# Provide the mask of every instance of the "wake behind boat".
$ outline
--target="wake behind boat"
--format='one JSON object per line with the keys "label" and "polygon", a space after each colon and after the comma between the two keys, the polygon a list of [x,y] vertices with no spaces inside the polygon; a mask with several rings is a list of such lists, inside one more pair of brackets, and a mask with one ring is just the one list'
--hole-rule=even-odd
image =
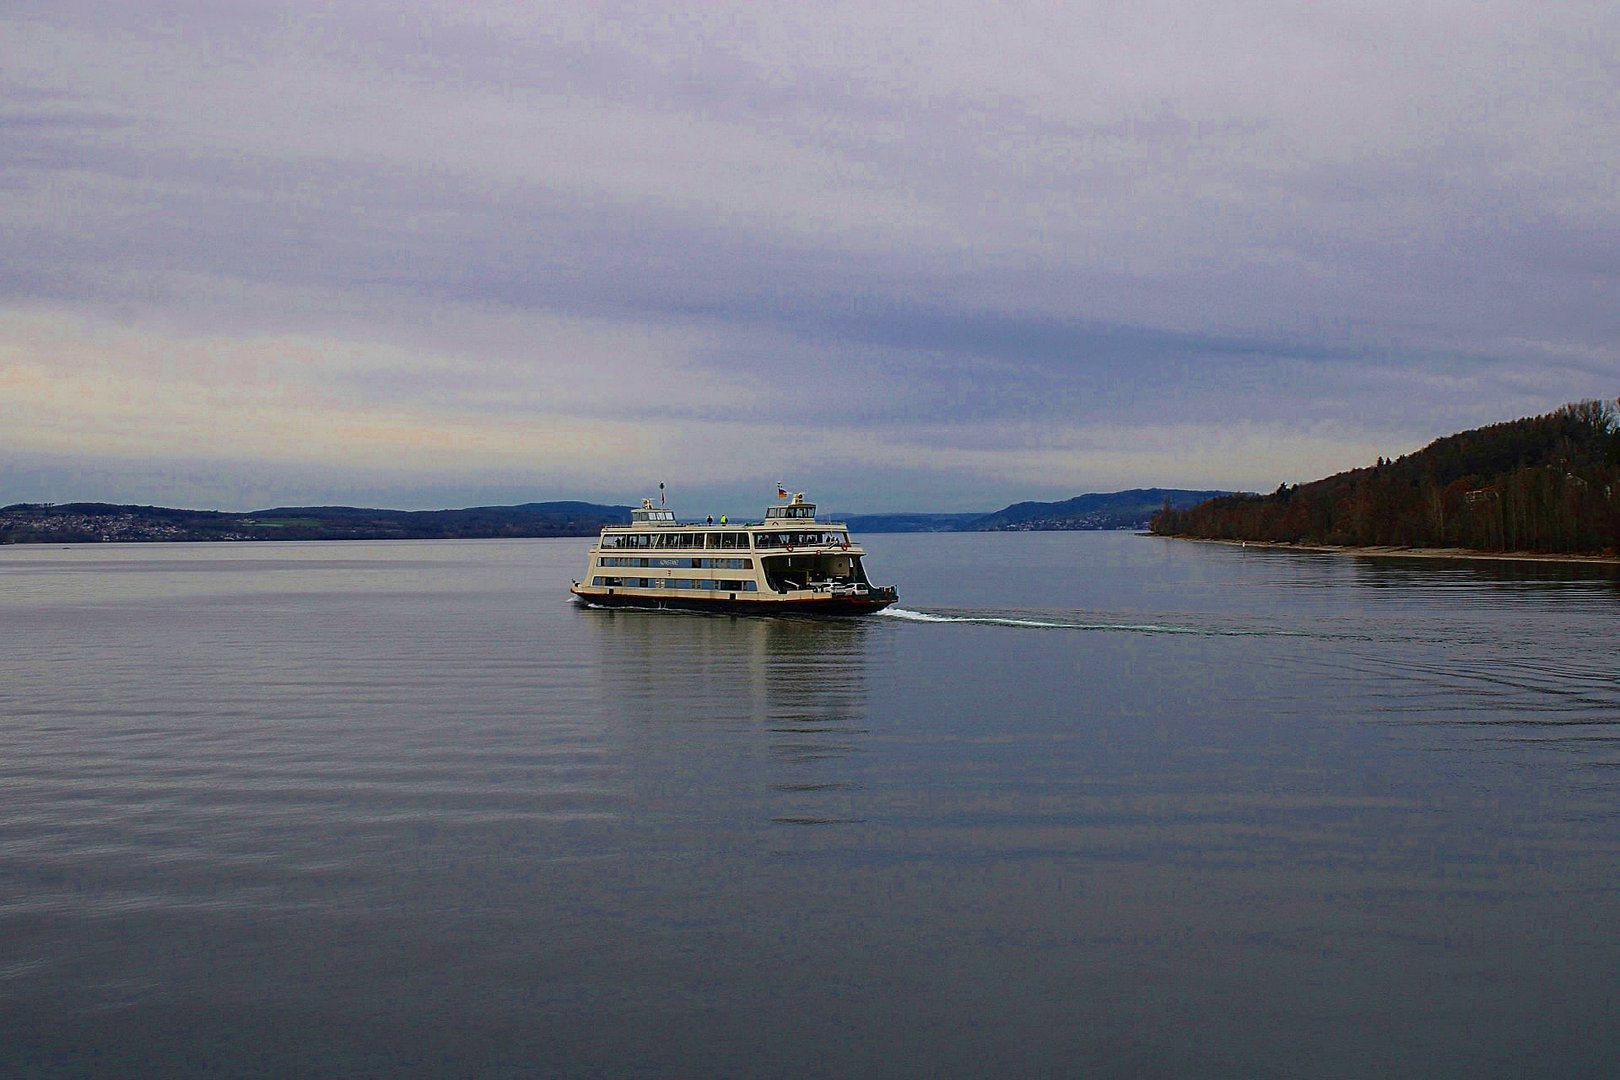
{"label": "wake behind boat", "polygon": [[748,523],[678,522],[673,510],[646,500],[632,512],[631,525],[604,526],[590,554],[586,578],[573,583],[571,593],[590,605],[756,613],[865,614],[878,611],[898,601],[895,588],[870,584],[863,565],[865,549],[851,540],[846,523],[817,521],[815,504],[779,488],[777,497],[786,504],[767,507],[764,521]]}

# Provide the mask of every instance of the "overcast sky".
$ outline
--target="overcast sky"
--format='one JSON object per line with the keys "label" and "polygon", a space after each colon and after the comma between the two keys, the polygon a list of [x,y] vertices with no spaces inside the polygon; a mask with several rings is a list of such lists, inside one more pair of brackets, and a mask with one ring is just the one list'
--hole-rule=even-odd
{"label": "overcast sky", "polygon": [[654,4],[389,0],[0,0],[0,502],[92,499],[240,509],[324,501],[421,508],[564,498],[630,502],[667,483],[677,509],[757,513],[780,480],[842,510],[969,510],[1139,486],[1271,489],[1415,449],[1442,434],[1620,392],[1620,4],[1515,2],[1199,3],[1194,2]]}

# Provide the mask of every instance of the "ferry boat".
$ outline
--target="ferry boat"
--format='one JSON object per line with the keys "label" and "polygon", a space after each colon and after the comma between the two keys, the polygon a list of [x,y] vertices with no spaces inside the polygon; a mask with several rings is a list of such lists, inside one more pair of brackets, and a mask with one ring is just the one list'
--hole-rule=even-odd
{"label": "ferry boat", "polygon": [[864,614],[878,611],[898,600],[895,588],[870,584],[863,566],[864,548],[852,541],[846,523],[817,520],[815,504],[779,488],[778,498],[786,503],[767,507],[763,521],[747,523],[679,522],[673,510],[644,499],[629,525],[605,525],[590,553],[586,577],[573,583],[571,591],[583,604],[596,606],[682,609],[747,613]]}

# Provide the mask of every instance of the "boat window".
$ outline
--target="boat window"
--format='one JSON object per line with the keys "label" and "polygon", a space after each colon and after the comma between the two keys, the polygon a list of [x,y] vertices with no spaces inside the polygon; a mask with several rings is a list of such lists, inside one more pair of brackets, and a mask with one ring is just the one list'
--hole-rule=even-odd
{"label": "boat window", "polygon": [[847,534],[834,532],[775,532],[755,534],[755,544],[757,548],[800,547],[807,547],[848,543]]}

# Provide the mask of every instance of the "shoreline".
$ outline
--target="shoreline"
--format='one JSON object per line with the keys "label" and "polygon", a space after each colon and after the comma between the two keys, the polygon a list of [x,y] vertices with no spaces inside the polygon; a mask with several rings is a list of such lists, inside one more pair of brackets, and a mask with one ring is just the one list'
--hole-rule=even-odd
{"label": "shoreline", "polygon": [[1367,557],[1488,561],[1538,562],[1620,566],[1620,557],[1534,552],[1489,552],[1460,548],[1416,548],[1392,545],[1366,546],[1307,544],[1272,541],[1246,541],[1186,536],[1161,536],[1165,539],[1248,548]]}

